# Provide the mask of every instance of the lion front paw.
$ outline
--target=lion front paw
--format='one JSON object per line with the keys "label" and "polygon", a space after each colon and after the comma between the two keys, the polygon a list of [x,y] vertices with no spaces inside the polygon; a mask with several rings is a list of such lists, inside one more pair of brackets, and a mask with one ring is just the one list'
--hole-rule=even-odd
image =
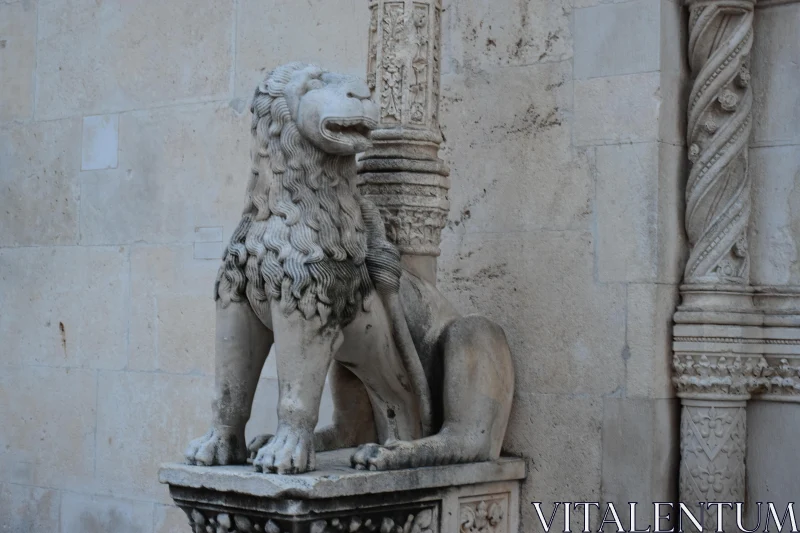
{"label": "lion front paw", "polygon": [[257,471],[284,474],[297,474],[313,470],[315,466],[314,437],[312,432],[281,426],[280,425],[274,436],[270,438],[268,443],[259,449],[253,463]]}
{"label": "lion front paw", "polygon": [[247,451],[244,445],[244,438],[235,431],[222,428],[213,428],[203,436],[192,441],[185,452],[185,456],[188,464],[203,466],[242,464],[246,462]]}
{"label": "lion front paw", "polygon": [[259,450],[267,444],[273,435],[271,434],[260,434],[253,438],[248,445],[248,462],[253,463],[257,455]]}

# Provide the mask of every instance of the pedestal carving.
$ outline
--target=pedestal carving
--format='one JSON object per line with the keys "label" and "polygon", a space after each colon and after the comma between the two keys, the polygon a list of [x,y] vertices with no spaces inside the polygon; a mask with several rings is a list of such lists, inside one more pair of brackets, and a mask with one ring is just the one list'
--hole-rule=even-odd
{"label": "pedestal carving", "polygon": [[246,466],[205,467],[176,464],[164,464],[159,473],[160,481],[169,485],[171,497],[185,513],[192,533],[517,533],[519,509],[520,481],[525,475],[525,463],[522,459],[502,458],[497,461],[401,470],[390,472],[352,470],[349,463],[350,449],[319,453],[318,471],[294,476],[256,473]]}

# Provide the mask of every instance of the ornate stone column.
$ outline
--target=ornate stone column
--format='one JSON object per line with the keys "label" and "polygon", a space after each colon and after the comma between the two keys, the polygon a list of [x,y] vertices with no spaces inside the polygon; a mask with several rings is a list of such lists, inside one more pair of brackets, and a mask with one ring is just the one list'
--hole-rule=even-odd
{"label": "ornate stone column", "polygon": [[753,40],[753,14],[754,0],[690,0],[689,64],[695,77],[689,98],[687,142],[692,166],[686,188],[686,230],[692,247],[683,282],[690,284],[722,284],[747,285],[749,276],[749,261],[747,247],[747,229],[751,205],[747,147],[752,119],[752,92],[750,88],[749,55]]}
{"label": "ornate stone column", "polygon": [[360,159],[359,172],[363,179],[360,191],[378,206],[384,218],[388,237],[397,245],[403,256],[404,265],[434,283],[441,230],[445,226],[449,208],[447,196],[449,170],[437,154],[442,140],[438,117],[440,73],[441,0],[370,0],[369,7],[371,14],[367,80],[381,109],[379,128],[372,132],[374,146]]}
{"label": "ornate stone column", "polygon": [[[761,383],[760,376],[766,364],[757,346],[746,341],[759,337],[761,318],[753,307],[749,276],[747,233],[751,206],[747,148],[752,119],[752,91],[750,87],[749,55],[753,40],[753,11],[755,0],[687,0],[690,11],[688,57],[694,79],[688,103],[687,140],[691,169],[687,180],[685,226],[691,248],[681,289],[682,303],[675,315],[674,342],[674,382],[682,402],[681,433],[680,499],[689,506],[701,502],[732,502],[745,500],[746,402]],[[716,507],[704,512],[704,531],[716,529]],[[731,527],[736,516],[725,511],[724,521]]]}

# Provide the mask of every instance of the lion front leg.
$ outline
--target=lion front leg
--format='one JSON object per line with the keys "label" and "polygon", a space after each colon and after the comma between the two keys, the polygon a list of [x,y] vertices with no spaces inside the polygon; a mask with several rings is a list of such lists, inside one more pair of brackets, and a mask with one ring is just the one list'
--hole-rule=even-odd
{"label": "lion front leg", "polygon": [[245,426],[248,420],[260,373],[273,341],[272,332],[258,319],[247,301],[231,302],[226,305],[218,300],[216,314],[215,370],[215,393],[212,405],[212,422],[210,430],[203,436],[192,441],[184,454],[189,464],[208,466],[245,463],[247,455],[245,436]]}
{"label": "lion front leg", "polygon": [[342,328],[338,325],[323,325],[319,315],[306,319],[297,309],[287,316],[281,310],[278,302],[272,302],[272,318],[276,339],[276,358],[279,387],[278,426],[275,434],[258,452],[253,462],[257,471],[285,474],[300,473],[315,469],[314,430],[318,420],[320,402],[327,372],[333,355],[343,341]]}

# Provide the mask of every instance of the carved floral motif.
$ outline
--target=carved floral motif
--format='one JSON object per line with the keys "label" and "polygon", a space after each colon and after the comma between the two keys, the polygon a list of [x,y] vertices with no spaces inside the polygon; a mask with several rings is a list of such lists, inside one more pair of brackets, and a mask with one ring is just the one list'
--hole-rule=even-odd
{"label": "carved floral motif", "polygon": [[447,210],[433,208],[405,207],[386,207],[381,206],[380,211],[383,218],[388,240],[396,245],[401,252],[414,253],[420,255],[439,255],[439,243],[441,230],[445,227],[447,218]]}
{"label": "carved floral motif", "polygon": [[186,510],[193,533],[290,533],[297,533],[301,531],[309,533],[438,533],[435,509],[430,508],[406,514],[404,518],[399,518],[398,513],[391,513],[393,516],[349,516],[317,520],[306,523],[301,530],[296,523],[280,527],[277,522],[269,518],[248,516],[195,509]]}
{"label": "carved floral motif", "polygon": [[708,394],[747,395],[763,390],[765,383],[762,375],[767,366],[766,360],[761,356],[742,357],[731,354],[704,354],[700,356],[676,353],[673,359],[673,366],[675,373],[673,383],[681,396],[694,395],[701,397]]}
{"label": "carved floral motif", "polygon": [[764,369],[764,376],[766,392],[770,394],[777,395],[795,396],[800,395],[800,365],[791,365],[787,359],[782,358],[776,366],[770,366]]}
{"label": "carved floral motif", "polygon": [[688,114],[687,141],[692,168],[687,183],[685,224],[691,247],[684,277],[686,283],[725,283],[746,284],[749,276],[749,259],[746,236],[751,207],[747,152],[747,145],[751,123],[752,92],[749,86],[749,54],[752,44],[753,2],[745,0],[719,0],[710,2],[690,1],[690,16],[689,59],[691,68],[696,77],[691,90]]}
{"label": "carved floral motif", "polygon": [[380,65],[382,84],[380,99],[381,113],[381,119],[391,122],[400,122],[402,118],[402,109],[403,103],[402,94],[404,79],[404,71],[405,67],[399,49],[403,45],[402,41],[405,30],[404,7],[403,3],[386,3],[383,7],[382,27],[383,35],[382,56]]}
{"label": "carved floral motif", "polygon": [[[730,407],[731,403],[719,402],[719,405],[702,406],[684,405],[681,420],[681,433],[680,437],[681,457],[679,480],[681,501],[689,502],[727,502],[744,501],[745,483],[745,451],[746,441],[745,408],[740,404]],[[712,530],[716,522],[716,508],[712,507],[705,519],[705,530]]]}
{"label": "carved floral motif", "polygon": [[460,508],[460,533],[500,533],[505,531],[504,516],[503,509],[499,501],[491,501],[481,500],[477,502],[463,503]]}
{"label": "carved floral motif", "polygon": [[433,52],[431,56],[432,67],[431,82],[431,111],[430,109],[432,127],[439,128],[438,117],[438,108],[440,89],[440,52],[441,30],[441,13],[438,5],[434,3],[433,8],[434,17],[433,36]]}
{"label": "carved floral motif", "polygon": [[424,4],[415,4],[413,13],[414,39],[415,51],[412,61],[412,66],[414,77],[409,89],[411,95],[410,114],[410,120],[414,123],[421,123],[425,122],[428,84],[428,55],[429,49],[428,6]]}
{"label": "carved floral motif", "polygon": [[370,5],[370,22],[368,40],[368,55],[367,82],[371,91],[374,91],[376,87],[376,79],[378,50],[378,8],[377,4]]}

